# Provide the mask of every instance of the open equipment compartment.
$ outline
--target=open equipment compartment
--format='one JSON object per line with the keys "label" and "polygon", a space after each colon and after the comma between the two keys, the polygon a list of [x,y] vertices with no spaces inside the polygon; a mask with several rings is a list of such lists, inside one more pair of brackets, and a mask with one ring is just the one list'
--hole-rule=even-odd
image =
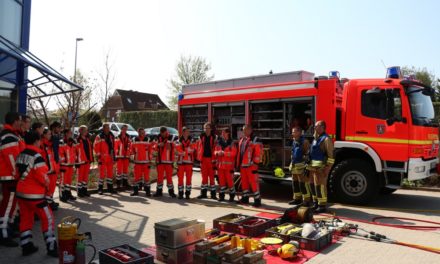
{"label": "open equipment compartment", "polygon": [[181,106],[182,122],[182,126],[183,126],[187,127],[190,131],[191,135],[195,138],[198,138],[203,131],[203,126],[208,120],[208,105],[206,104],[203,104],[199,105],[191,105]]}
{"label": "open equipment compartment", "polygon": [[233,102],[231,103],[222,103],[212,104],[212,121],[216,130],[216,135],[220,136],[223,129],[230,128],[231,132],[232,139],[237,140],[241,137],[242,133],[241,131],[243,126],[245,123],[245,107],[244,102]]}

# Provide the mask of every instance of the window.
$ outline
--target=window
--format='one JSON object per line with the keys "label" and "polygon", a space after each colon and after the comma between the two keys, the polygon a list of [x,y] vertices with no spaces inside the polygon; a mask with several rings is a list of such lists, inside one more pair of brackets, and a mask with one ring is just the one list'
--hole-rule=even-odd
{"label": "window", "polygon": [[399,89],[386,89],[375,88],[371,89],[362,91],[361,106],[363,115],[368,117],[380,119],[386,119],[391,117],[395,117],[400,119],[402,116],[402,102]]}
{"label": "window", "polygon": [[111,126],[111,130],[114,131],[119,131],[119,130],[115,124],[112,124]]}

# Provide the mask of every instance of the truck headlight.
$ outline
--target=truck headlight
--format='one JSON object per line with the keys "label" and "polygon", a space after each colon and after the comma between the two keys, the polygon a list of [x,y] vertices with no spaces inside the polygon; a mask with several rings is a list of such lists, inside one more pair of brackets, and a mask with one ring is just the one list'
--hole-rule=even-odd
{"label": "truck headlight", "polygon": [[425,172],[425,168],[426,170],[425,166],[418,166],[414,168],[414,172],[417,173],[421,173]]}

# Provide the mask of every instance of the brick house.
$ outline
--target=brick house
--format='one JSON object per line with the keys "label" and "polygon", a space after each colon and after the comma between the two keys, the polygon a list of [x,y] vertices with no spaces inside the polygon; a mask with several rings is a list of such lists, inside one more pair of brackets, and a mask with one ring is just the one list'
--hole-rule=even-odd
{"label": "brick house", "polygon": [[169,109],[163,102],[157,94],[145,93],[140,92],[131,90],[126,90],[116,89],[112,96],[106,101],[100,111],[105,119],[108,121],[117,121],[118,114],[122,112],[141,111],[168,110]]}

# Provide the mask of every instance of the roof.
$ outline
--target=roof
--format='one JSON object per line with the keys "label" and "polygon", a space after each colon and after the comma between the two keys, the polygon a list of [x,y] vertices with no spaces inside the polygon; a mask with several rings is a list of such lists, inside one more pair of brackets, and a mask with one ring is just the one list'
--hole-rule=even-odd
{"label": "roof", "polygon": [[[6,67],[3,67],[4,71],[0,72],[0,80],[18,85],[22,84],[16,78],[17,69],[16,65],[21,63],[24,70],[31,70],[23,84],[28,88],[34,90],[35,94],[31,96],[28,96],[28,99],[33,99],[83,90],[81,86],[71,81],[55,70],[40,59],[30,52],[16,45],[4,37],[0,35],[0,62]],[[50,90],[47,88],[53,85],[54,89]]]}
{"label": "roof", "polygon": [[[116,103],[122,104],[123,111],[138,111],[146,109],[169,110],[169,108],[163,102],[157,94],[145,93],[140,92],[131,90],[126,90],[116,89],[114,95],[108,100],[114,100],[113,104],[118,104]],[[110,103],[106,106],[110,108],[112,104]],[[117,99],[112,99],[112,97],[119,98]]]}

